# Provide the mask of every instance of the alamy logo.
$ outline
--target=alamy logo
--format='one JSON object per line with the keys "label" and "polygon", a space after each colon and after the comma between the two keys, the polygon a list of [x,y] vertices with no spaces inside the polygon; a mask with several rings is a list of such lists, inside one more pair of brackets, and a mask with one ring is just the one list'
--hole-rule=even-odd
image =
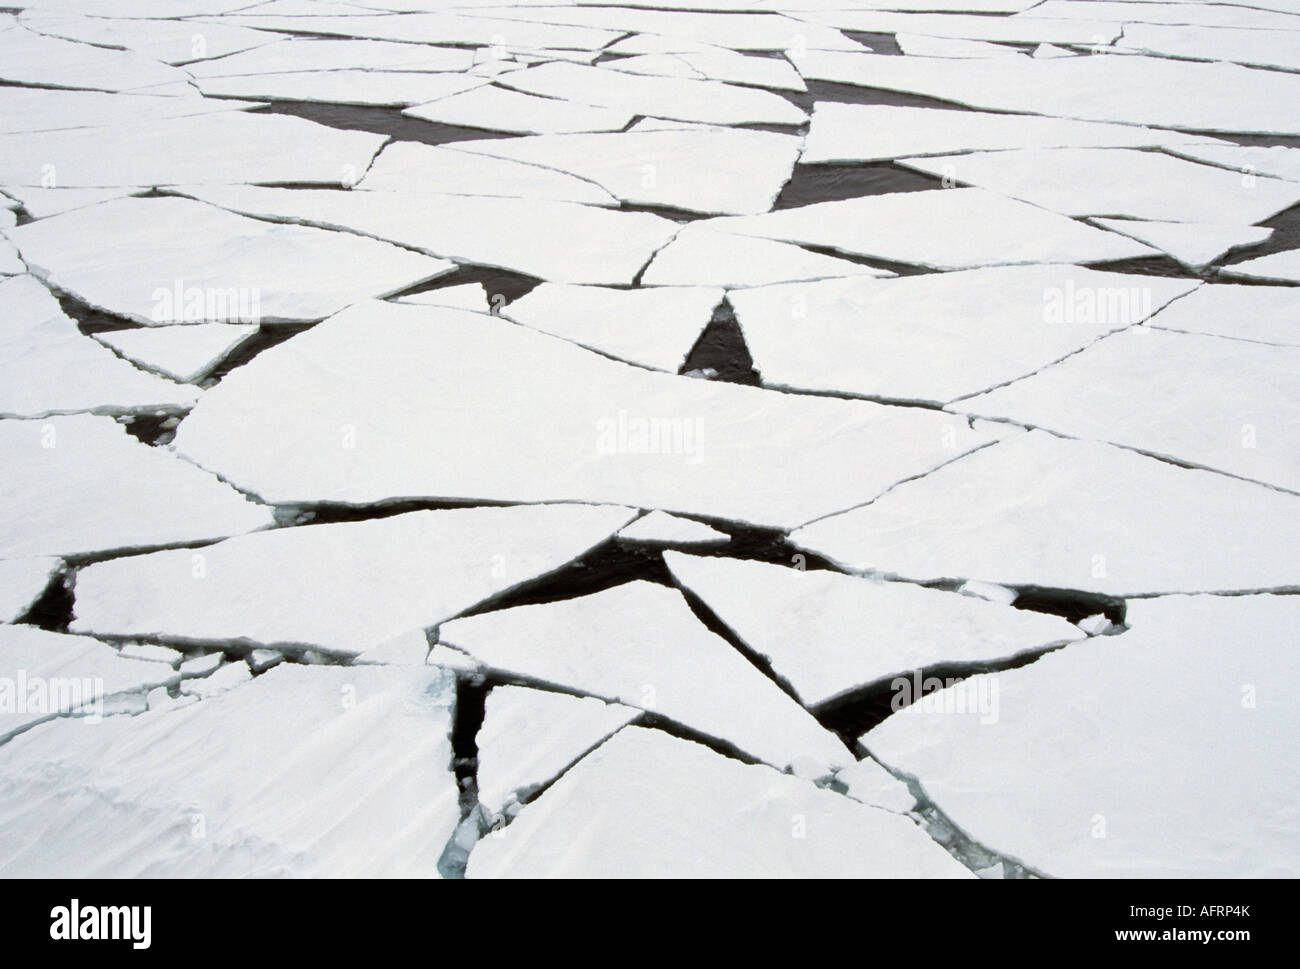
{"label": "alamy logo", "polygon": [[73,898],[68,906],[57,906],[51,910],[50,938],[57,941],[130,941],[133,948],[139,950],[148,949],[151,944],[151,906],[81,906],[78,899]]}

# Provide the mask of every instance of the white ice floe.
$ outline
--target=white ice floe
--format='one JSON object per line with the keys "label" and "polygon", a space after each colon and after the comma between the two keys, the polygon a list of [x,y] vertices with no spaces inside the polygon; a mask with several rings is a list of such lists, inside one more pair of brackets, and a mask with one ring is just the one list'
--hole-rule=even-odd
{"label": "white ice floe", "polygon": [[685,130],[556,135],[457,142],[455,150],[509,159],[567,173],[595,183],[625,202],[720,214],[754,214],[769,211],[789,178],[799,154],[799,138],[762,131],[701,128]]}
{"label": "white ice floe", "polygon": [[0,623],[13,622],[22,617],[41,596],[62,566],[61,560],[55,557],[40,556],[27,558],[6,559],[0,560]]}
{"label": "white ice floe", "polygon": [[[27,272],[27,266],[22,260],[16,247],[0,231],[0,276],[16,276]],[[9,227],[4,224],[16,221],[12,217],[12,211],[5,209],[6,216],[0,218],[0,227]]]}
{"label": "white ice floe", "polygon": [[1300,12],[1300,7],[1292,0],[1275,0],[1271,4],[1266,0],[1231,0],[1223,4],[1202,2],[1198,0],[1174,0],[1170,2],[1147,2],[1135,3],[1128,0],[1046,0],[1023,11],[1021,18],[1095,19],[1099,17],[1131,23],[1197,25],[1215,27],[1245,27],[1279,29],[1300,29],[1300,20],[1290,14],[1279,12],[1288,4],[1293,12]]}
{"label": "white ice floe", "polygon": [[186,680],[181,689],[182,694],[209,699],[252,680],[252,672],[245,662],[230,662],[220,667],[208,676]]}
{"label": "white ice floe", "polygon": [[1077,52],[1053,45],[1049,44],[1039,44],[1032,53],[1032,57],[1040,59],[1045,59],[1065,57],[1080,56]]}
{"label": "white ice floe", "polygon": [[1300,346],[1300,300],[1295,289],[1282,286],[1213,284],[1202,286],[1193,293],[1169,305],[1150,320],[1151,327],[1295,346]]}
{"label": "white ice floe", "polygon": [[654,369],[677,373],[723,297],[723,289],[663,287],[630,290],[546,283],[508,305],[501,314],[523,324],[573,342],[606,355]]}
{"label": "white ice floe", "polygon": [[526,22],[514,19],[500,19],[477,15],[464,16],[439,12],[342,16],[224,16],[221,21],[258,28],[352,38],[396,41],[422,45],[478,45],[494,48],[564,49],[596,51],[612,42],[632,28],[605,29]]}
{"label": "white ice floe", "polygon": [[250,324],[209,323],[183,326],[168,326],[125,329],[96,333],[95,338],[124,356],[151,370],[159,371],[176,380],[187,383],[196,382],[204,377],[236,348],[258,331],[258,326]]}
{"label": "white ice floe", "polygon": [[508,805],[528,797],[552,781],[595,746],[642,714],[641,710],[616,703],[606,703],[598,699],[511,686],[496,686],[486,696],[484,721],[476,737],[478,764],[476,776],[479,801],[491,815],[500,814]]}
{"label": "white ice floe", "polygon": [[547,97],[538,97],[494,85],[486,85],[406,109],[403,113],[419,119],[445,124],[524,134],[545,134],[623,130],[635,115],[629,110],[602,107]]}
{"label": "white ice floe", "polygon": [[463,151],[408,142],[395,142],[385,148],[356,187],[361,190],[398,191],[437,194],[495,196],[564,201],[613,206],[619,204],[614,197],[589,180],[546,166],[512,160],[512,156],[503,153],[502,157],[476,156]]}
{"label": "white ice floe", "polygon": [[1120,37],[1123,25],[1115,20],[1090,20],[987,16],[966,13],[900,12],[857,10],[805,11],[800,15],[811,21],[853,31],[894,34],[916,34],[940,38],[1021,43],[1108,44]]}
{"label": "white ice floe", "polygon": [[[770,12],[721,13],[714,11],[633,10],[578,5],[569,6],[554,5],[540,8],[514,7],[497,11],[519,21],[521,28],[527,23],[581,25],[585,28],[604,28],[616,33],[612,40],[630,31],[671,37],[676,41],[748,51],[781,52],[793,48],[824,50],[863,50],[862,46],[836,30],[814,23],[803,17],[796,19]],[[556,46],[577,47],[575,43]],[[505,24],[505,19],[493,23]]]}
{"label": "white ice floe", "polygon": [[619,702],[663,716],[781,769],[806,759],[824,773],[854,760],[839,740],[724,640],[709,631],[693,614],[680,592],[647,582],[637,581],[578,598],[501,610],[444,623],[439,640],[472,656],[489,669]]}
{"label": "white ice floe", "polygon": [[699,547],[723,545],[730,541],[730,536],[701,522],[683,518],[660,511],[653,511],[622,529],[616,537],[621,541],[636,544]]}
{"label": "white ice floe", "polygon": [[1234,170],[1243,175],[1261,175],[1300,181],[1300,148],[1280,146],[1267,147],[1218,144],[1183,144],[1166,146],[1166,151],[1193,160]]}
{"label": "white ice floe", "polygon": [[65,187],[155,186],[173,184],[313,183],[323,185],[351,185],[362,175],[385,140],[385,135],[336,129],[295,117],[229,111],[195,117],[169,118],[151,122],[49,132],[0,135],[0,184]]}
{"label": "white ice floe", "polygon": [[1207,137],[1145,127],[1023,115],[876,104],[861,105],[818,101],[814,106],[809,134],[801,160],[804,164],[861,162],[969,151],[1069,147],[1150,147],[1194,145],[1212,140]]}
{"label": "white ice floe", "polygon": [[1116,216],[1158,221],[1201,222],[1244,225],[1263,221],[1300,201],[1300,184],[1276,179],[1244,180],[1239,174],[1154,152],[1125,149],[1060,148],[1004,151],[901,160],[902,166],[1004,194],[1069,216]]}
{"label": "white ice floe", "polygon": [[1171,127],[1196,131],[1255,132],[1287,135],[1300,134],[1300,76],[1222,63],[1199,63],[1141,56],[1089,56],[1051,59],[1007,58],[972,60],[895,57],[810,50],[790,55],[803,77],[914,93],[983,109],[1052,115],[1057,117]]}
{"label": "white ice floe", "polygon": [[267,44],[282,39],[276,34],[242,27],[209,22],[187,22],[177,19],[106,18],[90,16],[45,15],[32,12],[21,17],[22,26],[44,35],[77,41],[95,48],[128,50],[166,64],[178,65],[210,58],[218,58]]}
{"label": "white ice floe", "polygon": [[209,540],[268,526],[273,522],[270,510],[252,503],[216,478],[164,452],[137,442],[110,418],[79,415],[38,420],[0,420],[0,449],[6,473],[0,479],[0,558],[52,555],[76,555]]}
{"label": "white ice floe", "polygon": [[489,312],[494,306],[482,283],[473,283],[431,289],[396,298],[395,302],[429,306],[441,306],[477,312]]}
{"label": "white ice floe", "polygon": [[[0,132],[35,132],[87,127],[110,128],[114,126],[164,120],[169,118],[230,112],[256,106],[254,102],[204,99],[192,88],[193,97],[177,97],[148,94],[128,94],[78,90],[64,90],[10,86],[0,88]],[[108,131],[99,131],[100,138],[109,135]]]}
{"label": "white ice floe", "polygon": [[138,368],[80,332],[75,322],[63,313],[57,301],[43,285],[30,275],[18,275],[0,281],[0,404],[0,417],[41,417],[57,413],[94,412],[112,414],[165,410],[178,411],[190,406],[197,397],[197,391]]}
{"label": "white ice floe", "polygon": [[1021,52],[1014,47],[980,40],[966,40],[958,38],[929,36],[924,34],[898,33],[894,39],[905,55],[950,58],[982,58],[1004,56],[1021,56]]}
{"label": "white ice floe", "polygon": [[[785,528],[859,504],[903,479],[926,471],[989,439],[957,416],[866,402],[799,396],[642,370],[500,318],[448,309],[377,302],[357,305],[239,367],[207,392],[179,428],[175,446],[202,466],[275,502],[336,501],[359,504],[415,496],[510,501],[583,500],[662,510]],[[800,466],[822,469],[793,490],[788,476]]]}
{"label": "white ice floe", "polygon": [[[1072,353],[1107,334],[1143,321],[1171,300],[1196,288],[1198,281],[1094,271],[1073,265],[995,267],[884,279],[854,278],[731,291],[729,297],[755,366],[765,385],[790,389],[842,393],[863,397],[943,403],[1019,378]],[[1077,312],[1078,297],[1086,294],[1102,304],[1091,313]]]}
{"label": "white ice floe", "polygon": [[1103,339],[1075,355],[1022,380],[955,404],[952,408],[983,417],[1013,420],[1073,437],[1107,441],[1180,462],[1224,472],[1293,491],[1300,491],[1300,459],[1293,436],[1300,410],[1300,349],[1139,327]]}
{"label": "white ice floe", "polygon": [[1292,18],[1295,22],[1292,29],[1269,29],[1137,24],[1126,24],[1123,37],[1116,42],[1118,47],[1150,54],[1199,60],[1225,61],[1254,66],[1300,72],[1300,18]]}
{"label": "white ice floe", "polygon": [[1274,282],[1300,283],[1300,248],[1278,252],[1222,267],[1218,271],[1226,277],[1246,278]]}
{"label": "white ice floe", "polygon": [[0,80],[13,83],[46,87],[117,91],[189,80],[189,75],[182,70],[130,51],[116,50],[46,36],[19,26],[0,30]]}
{"label": "white ice floe", "polygon": [[[121,657],[113,647],[92,638],[51,632],[30,626],[0,625],[0,744],[43,721],[62,716],[91,717],[98,722],[105,712],[105,704],[120,694],[141,692],[157,686],[174,684],[180,677],[171,667],[161,663]],[[83,740],[93,731],[79,724]]]}
{"label": "white ice floe", "polygon": [[231,187],[185,188],[183,193],[243,214],[355,232],[460,262],[502,268],[556,282],[603,285],[629,285],[649,260],[677,231],[677,224],[651,213],[617,211],[580,204],[543,200],[394,192]]}
{"label": "white ice floe", "polygon": [[352,659],[354,664],[410,665],[418,666],[430,662],[429,657],[430,650],[427,634],[423,627],[416,627],[399,634],[361,652]]}
{"label": "white ice floe", "polygon": [[1056,262],[1092,263],[1150,255],[1154,251],[1146,246],[1031,205],[976,188],[915,191],[823,202],[759,215],[716,218],[701,225],[721,231],[831,248],[835,251],[946,270],[1009,264]]}
{"label": "white ice floe", "polygon": [[255,74],[282,74],[295,71],[312,72],[345,70],[396,71],[466,71],[474,64],[474,50],[369,40],[314,39],[301,37],[273,42],[238,54],[188,65],[186,69],[197,78],[220,77]]}
{"label": "white ice floe", "polygon": [[378,71],[369,69],[309,71],[200,78],[195,83],[205,96],[320,102],[338,104],[405,107],[453,95],[486,83],[488,79],[455,73]]}
{"label": "white ice floe", "polygon": [[896,576],[918,581],[968,577],[1015,587],[1038,586],[1124,596],[1177,592],[1296,589],[1300,551],[1300,498],[1214,472],[1180,468],[1133,451],[1097,442],[1064,440],[1036,430],[981,449],[916,480],[903,483],[866,506],[818,521],[792,534],[792,542],[854,571]]}
{"label": "white ice floe", "polygon": [[310,647],[336,654],[357,654],[405,631],[433,626],[477,604],[559,568],[606,540],[634,517],[627,508],[586,505],[541,505],[412,512],[383,519],[283,528],[235,538],[204,548],[157,552],[89,565],[79,572],[73,630],[181,641],[238,640],[265,647]]}
{"label": "white ice floe", "polygon": [[962,877],[970,874],[909,819],[856,801],[762,765],[747,765],[721,756],[700,745],[644,728],[627,727],[578,763],[504,829],[484,837],[469,856],[468,877],[521,876],[856,876]]}
{"label": "white ice floe", "polygon": [[713,80],[778,90],[805,91],[806,85],[790,64],[783,59],[749,56],[728,49],[705,47],[697,51],[674,53],[647,53],[602,62],[600,67],[637,74]]}
{"label": "white ice floe", "polygon": [[1195,271],[1199,271],[1234,249],[1264,242],[1272,235],[1273,230],[1269,228],[1237,224],[1233,225],[1191,222],[1145,221],[1138,220],[1093,218],[1092,223],[1124,235],[1164,252],[1179,263]]}
{"label": "white ice floe", "polygon": [[[915,776],[931,799],[972,838],[1049,875],[1067,877],[1295,877],[1300,871],[1295,848],[1300,828],[1294,807],[1300,788],[1298,760],[1284,755],[1300,727],[1291,697],[1300,685],[1298,654],[1290,646],[1300,615],[1300,600],[1293,596],[1165,597],[1129,603],[1127,633],[1070,646],[1023,668],[967,680],[893,715],[862,739],[881,762]],[[962,711],[962,702],[979,691],[996,697],[998,716],[990,723]]]}
{"label": "white ice floe", "polygon": [[356,235],[294,225],[280,225],[244,217],[182,197],[119,199],[34,222],[8,232],[33,273],[55,288],[72,294],[92,307],[148,325],[175,323],[316,321],[366,297],[389,295],[455,270],[455,264]]}
{"label": "white ice floe", "polygon": [[835,778],[847,796],[866,804],[904,814],[914,808],[916,800],[905,784],[887,771],[875,760],[867,758],[837,772]]}
{"label": "white ice floe", "polygon": [[440,855],[459,819],[458,788],[451,764],[450,735],[455,692],[451,676],[433,669],[354,668],[282,666],[216,697],[130,717],[112,717],[90,729],[75,722],[44,725],[8,743],[0,776],[0,849],[6,875],[127,877],[156,876],[215,877],[220,876],[435,875]]}
{"label": "white ice floe", "polygon": [[792,103],[776,93],[713,81],[631,74],[583,65],[555,62],[511,73],[500,78],[500,83],[523,92],[672,119],[722,124],[757,123],[799,125],[807,121],[804,113]]}
{"label": "white ice floe", "polygon": [[34,219],[41,219],[67,211],[134,194],[142,193],[146,189],[116,188],[99,189],[57,188],[42,188],[27,186],[5,186],[4,190],[20,202],[24,210]]}
{"label": "white ice floe", "polygon": [[703,286],[752,287],[792,281],[805,281],[847,276],[889,276],[888,272],[804,249],[787,243],[711,230],[703,225],[688,225],[666,246],[658,252],[643,273],[641,280],[644,286]]}
{"label": "white ice floe", "polygon": [[[666,550],[662,556],[677,583],[697,596],[748,647],[767,660],[807,707],[818,707],[857,691],[902,676],[905,688],[911,689],[909,672],[948,663],[976,665],[997,662],[1080,638],[1083,634],[1064,619],[908,583],[875,581],[824,570],[805,570],[766,562],[691,555]],[[891,699],[901,695],[895,680]]]}

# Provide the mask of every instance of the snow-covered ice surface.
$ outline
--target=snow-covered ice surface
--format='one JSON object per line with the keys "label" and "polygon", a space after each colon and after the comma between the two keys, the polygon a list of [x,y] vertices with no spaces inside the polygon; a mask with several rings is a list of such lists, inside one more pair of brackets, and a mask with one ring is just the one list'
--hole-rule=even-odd
{"label": "snow-covered ice surface", "polygon": [[196,550],[162,551],[89,565],[79,572],[76,611],[71,626],[75,631],[182,641],[245,640],[258,646],[313,648],[346,654],[360,652],[408,629],[434,626],[476,604],[561,567],[603,541],[632,519],[627,509],[589,505],[540,505],[412,512],[376,520],[309,525],[242,536]]}
{"label": "snow-covered ice surface", "polygon": [[1300,585],[1300,0],[26,0],[0,10],[0,877],[221,875],[1300,876],[1294,640]]}
{"label": "snow-covered ice surface", "polygon": [[[970,875],[907,818],[816,787],[802,778],[780,775],[764,765],[744,765],[721,757],[701,745],[630,726],[581,761],[524,811],[512,825],[480,842],[469,859],[468,877],[539,875],[592,876],[661,875],[768,875],[960,877]],[[791,836],[792,817],[816,817],[808,838]]]}
{"label": "snow-covered ice surface", "polygon": [[[877,759],[914,777],[952,820],[988,847],[1027,862],[1048,875],[1072,877],[1296,877],[1300,872],[1294,795],[1300,785],[1300,764],[1275,752],[1290,745],[1298,729],[1296,706],[1287,699],[1300,682],[1300,661],[1289,643],[1300,614],[1300,600],[1293,596],[1171,596],[1132,603],[1124,636],[1098,638],[1048,655],[1028,667],[980,676],[901,711],[865,735],[863,742]],[[997,720],[981,724],[973,714],[954,713],[958,691],[996,682]]]}
{"label": "snow-covered ice surface", "polygon": [[[0,770],[0,852],[9,874],[136,876],[224,876],[388,874],[436,874],[438,859],[459,818],[458,791],[451,765],[450,734],[455,702],[455,680],[437,669],[341,668],[282,665],[248,683],[179,708],[108,718],[92,727],[72,720],[43,725],[8,743]],[[205,820],[204,838],[192,835],[195,814]]]}
{"label": "snow-covered ice surface", "polygon": [[801,570],[773,563],[697,556],[667,550],[663,556],[675,580],[698,597],[756,653],[768,660],[777,674],[790,682],[802,703],[814,707],[897,674],[945,663],[975,664],[991,662],[1081,638],[1080,631],[1061,618],[1018,610],[972,597],[899,582],[879,582],[825,570]]}

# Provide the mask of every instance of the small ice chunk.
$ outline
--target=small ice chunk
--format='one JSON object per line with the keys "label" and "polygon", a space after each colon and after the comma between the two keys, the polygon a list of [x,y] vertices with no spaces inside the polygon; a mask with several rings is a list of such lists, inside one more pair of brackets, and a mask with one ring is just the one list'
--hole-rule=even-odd
{"label": "small ice chunk", "polygon": [[687,547],[714,546],[729,543],[730,536],[701,522],[683,518],[656,509],[621,530],[617,536],[619,540],[637,544],[683,546]]}
{"label": "small ice chunk", "polygon": [[642,710],[597,699],[511,686],[496,686],[487,694],[483,724],[476,737],[478,756],[477,784],[479,801],[492,816],[503,812],[509,801],[524,799],[553,780],[594,747],[642,714]]}

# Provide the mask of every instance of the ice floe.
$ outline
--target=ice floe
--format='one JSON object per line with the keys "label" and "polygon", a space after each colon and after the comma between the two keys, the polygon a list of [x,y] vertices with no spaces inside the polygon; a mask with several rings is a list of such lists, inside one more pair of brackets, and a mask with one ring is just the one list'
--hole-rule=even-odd
{"label": "ice floe", "polygon": [[34,222],[8,232],[33,272],[48,284],[96,308],[148,325],[176,323],[316,321],[366,297],[389,295],[454,270],[456,264],[355,235],[250,219],[186,198],[123,198]]}
{"label": "ice floe", "polygon": [[116,50],[46,36],[20,26],[0,30],[0,81],[36,86],[113,91],[127,91],[148,86],[188,80],[190,76],[182,70],[130,51]]}
{"label": "ice floe", "polygon": [[804,113],[791,102],[774,93],[715,81],[630,74],[596,67],[555,62],[511,73],[500,78],[500,83],[523,92],[671,119],[719,124],[756,124],[799,125],[807,121]]}
{"label": "ice floe", "polygon": [[1210,61],[1227,61],[1246,65],[1300,72],[1300,18],[1294,18],[1293,29],[1270,29],[1137,24],[1126,24],[1123,36],[1117,42],[1117,46],[1150,54]]}
{"label": "ice floe", "polygon": [[1194,271],[1199,271],[1234,249],[1264,242],[1272,235],[1273,229],[1236,224],[1231,225],[1194,222],[1145,221],[1137,220],[1093,218],[1092,223],[1124,235],[1164,252],[1179,263]]}
{"label": "ice floe", "polygon": [[[959,417],[868,402],[805,397],[645,371],[505,320],[448,309],[375,302],[353,307],[236,369],[205,394],[178,430],[176,448],[203,466],[272,502],[336,501],[356,504],[411,497],[513,501],[581,500],[629,505],[786,528],[867,500],[904,478],[920,474],[988,440]],[[801,466],[822,469],[799,489],[789,488],[788,475]]]}
{"label": "ice floe", "polygon": [[210,77],[197,79],[196,85],[206,96],[297,101],[312,101],[339,104],[405,107],[452,95],[486,83],[488,79],[453,73],[380,71],[369,69],[314,71]]}
{"label": "ice floe", "polygon": [[511,608],[443,623],[439,641],[470,654],[488,669],[580,692],[655,713],[780,768],[806,760],[823,773],[854,760],[840,741],[732,647],[697,620],[679,592],[648,582],[636,581],[575,599]]}
{"label": "ice floe", "polygon": [[110,418],[78,415],[37,420],[0,420],[0,449],[6,471],[0,482],[0,558],[52,555],[81,555],[211,540],[271,525],[271,510],[254,504],[212,476],[168,454],[137,442]]}
{"label": "ice floe", "polygon": [[76,41],[101,49],[125,49],[166,64],[177,65],[233,54],[279,40],[281,35],[242,27],[213,23],[188,23],[181,20],[128,18],[112,19],[90,16],[45,15],[30,13],[21,18],[22,25],[39,34]]}
{"label": "ice floe", "polygon": [[432,875],[459,818],[458,789],[451,765],[450,735],[455,687],[449,675],[433,669],[280,667],[214,698],[130,717],[110,717],[91,729],[74,722],[45,725],[9,742],[0,774],[0,851],[6,875],[132,877],[137,876]]}
{"label": "ice floe", "polygon": [[[964,681],[892,716],[864,736],[862,741],[883,763],[916,777],[930,798],[974,839],[1049,875],[1067,877],[1294,877],[1300,870],[1294,847],[1299,834],[1294,804],[1300,780],[1295,759],[1275,756],[1289,745],[1299,726],[1289,695],[1300,683],[1300,667],[1289,639],[1300,617],[1300,600],[1293,596],[1194,597],[1141,600],[1130,604],[1128,633],[1070,646],[1025,667]],[[984,722],[961,707],[979,689],[996,697],[997,718]]]}
{"label": "ice floe", "polygon": [[1157,328],[1213,335],[1295,346],[1300,346],[1300,300],[1296,291],[1288,287],[1252,285],[1212,284],[1202,286],[1193,293],[1172,303],[1151,319],[1150,326]]}
{"label": "ice floe", "polygon": [[40,597],[62,566],[61,560],[55,557],[39,556],[35,557],[0,560],[0,623],[13,622],[21,618]]}
{"label": "ice floe", "polygon": [[849,30],[876,33],[925,35],[930,37],[1019,43],[1108,44],[1120,37],[1123,25],[1117,21],[1064,19],[1056,20],[1043,17],[1000,17],[955,13],[870,11],[841,10],[837,11],[805,11],[800,15],[814,22]]}
{"label": "ice floe", "polygon": [[630,28],[605,29],[526,22],[515,19],[499,19],[480,15],[466,16],[440,12],[339,16],[228,15],[221,18],[223,22],[264,29],[352,38],[396,41],[413,44],[472,45],[497,48],[517,47],[598,50],[617,39]]}
{"label": "ice floe", "polygon": [[493,307],[488,295],[481,283],[468,284],[440,287],[411,294],[396,298],[394,302],[431,306],[441,306],[478,312],[489,312]]}
{"label": "ice floe", "polygon": [[905,482],[863,507],[813,523],[791,534],[791,542],[854,571],[925,581],[966,577],[1016,587],[1043,587],[1121,596],[1182,592],[1231,592],[1296,589],[1300,524],[1300,498],[1214,472],[1182,468],[1110,444],[1062,439],[1034,430],[969,454],[917,480]]}
{"label": "ice floe", "polygon": [[493,196],[563,201],[612,206],[619,204],[614,197],[590,180],[523,160],[516,161],[509,155],[480,157],[462,151],[407,142],[394,142],[383,149],[356,188],[363,190],[398,191],[438,194]]}
{"label": "ice floe", "polygon": [[960,58],[980,58],[1000,56],[1020,56],[1021,52],[1010,46],[976,40],[968,40],[946,37],[934,37],[921,34],[897,33],[896,42],[904,54],[914,56]]}
{"label": "ice floe", "polygon": [[[92,638],[62,634],[22,625],[0,625],[0,744],[43,721],[63,716],[87,717],[97,721],[105,715],[105,706],[120,694],[144,692],[153,687],[177,683],[179,675],[166,664],[122,657],[110,646]],[[89,731],[82,725],[83,739]]]}
{"label": "ice floe", "polygon": [[191,384],[201,379],[258,330],[257,325],[209,323],[184,326],[167,326],[125,329],[97,333],[96,339],[147,369],[159,371],[178,381]]}
{"label": "ice floe", "polygon": [[760,215],[716,218],[703,225],[723,231],[829,248],[839,252],[946,270],[996,265],[1047,262],[1093,263],[1150,255],[1153,250],[1136,242],[1083,224],[1034,206],[976,188],[904,192],[817,203]]}
{"label": "ice floe", "polygon": [[1300,148],[1277,146],[1270,147],[1216,144],[1172,144],[1165,147],[1171,153],[1194,160],[1234,170],[1246,175],[1256,174],[1300,181]]}
{"label": "ice floe", "polygon": [[777,774],[769,766],[738,764],[699,745],[643,728],[627,727],[578,763],[504,829],[481,840],[470,855],[467,877],[542,875],[587,876],[884,876],[963,877],[969,873],[908,819],[814,786],[805,779]]}
{"label": "ice floe", "polygon": [[769,211],[790,176],[799,153],[799,138],[761,131],[702,128],[685,130],[549,135],[522,138],[456,142],[455,150],[504,158],[569,173],[599,185],[624,202],[715,214],[755,214]]}
{"label": "ice floe", "polygon": [[[232,186],[182,189],[186,194],[243,214],[354,232],[460,262],[502,268],[556,282],[602,285],[630,285],[650,257],[676,234],[677,224],[650,213],[616,211],[586,205],[546,200],[429,194],[409,192],[307,190]],[[450,263],[425,259],[426,263],[450,267]]]}
{"label": "ice floe", "polygon": [[1221,274],[1229,277],[1246,278],[1272,282],[1300,283],[1300,249],[1290,249],[1262,256],[1225,266],[1220,269]]}
{"label": "ice floe", "polygon": [[[1196,288],[1196,281],[1093,271],[1072,265],[996,267],[877,280],[862,277],[731,291],[729,297],[757,370],[767,386],[915,402],[944,403],[1027,375],[1082,348],[1113,331],[1139,323],[1170,301]],[[1081,312],[1077,306],[1084,295],[1093,300],[1092,312]]]}
{"label": "ice floe", "polygon": [[507,306],[501,314],[525,325],[547,332],[601,353],[647,367],[677,373],[725,293],[720,288],[689,288],[667,287],[630,290],[545,283]]}
{"label": "ice floe", "polygon": [[238,111],[257,106],[255,102],[205,99],[192,89],[193,97],[173,97],[150,94],[132,94],[6,86],[0,88],[0,132],[35,132],[88,127],[100,128],[99,137],[111,138],[111,126],[160,121],[170,118]]}
{"label": "ice floe", "polygon": [[255,74],[281,74],[298,71],[309,72],[352,70],[391,71],[466,71],[473,65],[475,55],[473,50],[370,40],[313,39],[301,37],[276,41],[241,53],[187,66],[187,70],[197,78],[233,76]]}
{"label": "ice floe", "polygon": [[494,85],[476,86],[467,91],[405,109],[404,115],[438,123],[523,134],[549,134],[602,131],[622,131],[631,121],[635,113],[625,109],[601,107],[549,97],[538,97]]}
{"label": "ice floe", "polygon": [[[700,556],[665,550],[663,558],[677,583],[694,594],[754,652],[765,659],[807,707],[819,707],[858,690],[937,665],[994,663],[1080,638],[1083,633],[1063,619],[908,583],[875,581],[825,570],[805,570],[767,562]],[[892,699],[900,696],[895,684]]]}
{"label": "ice floe", "polygon": [[702,286],[753,287],[792,281],[805,281],[847,276],[889,276],[886,271],[814,252],[790,244],[712,230],[702,225],[688,225],[679,232],[671,242],[657,252],[640,277],[644,286]]}
{"label": "ice floe", "polygon": [[1023,115],[872,104],[864,105],[818,101],[814,106],[809,133],[801,160],[803,164],[863,162],[970,151],[1070,147],[1151,147],[1195,145],[1211,141],[1207,137],[1145,127]]}
{"label": "ice floe", "polygon": [[80,332],[75,322],[63,313],[57,301],[41,283],[27,274],[0,280],[0,302],[3,326],[0,330],[0,417],[35,417],[86,411],[110,414],[165,410],[183,410],[194,402],[198,392],[135,367]]}
{"label": "ice floe", "polygon": [[142,193],[146,189],[114,188],[99,189],[57,188],[42,188],[27,186],[5,186],[4,190],[21,203],[21,207],[34,219],[39,219],[121,197]]}
{"label": "ice floe", "polygon": [[1071,216],[1116,216],[1159,221],[1202,222],[1245,225],[1262,221],[1300,202],[1300,184],[1274,179],[1245,179],[1239,174],[1154,152],[1125,149],[1061,149],[1014,150],[902,160],[898,164],[940,177],[972,184]]}
{"label": "ice floe", "polygon": [[484,721],[476,737],[478,755],[477,784],[479,802],[494,816],[545,786],[595,746],[642,714],[641,710],[616,703],[606,703],[598,699],[511,686],[496,686],[486,695]]}
{"label": "ice floe", "polygon": [[1139,327],[1104,338],[1077,354],[1024,379],[952,406],[966,413],[1036,426],[1073,437],[1108,441],[1179,462],[1220,471],[1294,491],[1300,491],[1300,459],[1292,440],[1300,409],[1300,349]]}
{"label": "ice floe", "polygon": [[636,544],[693,547],[715,546],[727,544],[730,540],[730,536],[701,522],[683,518],[660,511],[653,511],[625,527],[616,535],[620,541]]}
{"label": "ice floe", "polygon": [[263,647],[313,648],[342,655],[359,653],[405,631],[433,626],[487,599],[560,568],[611,536],[634,516],[628,509],[585,505],[540,505],[413,512],[381,519],[283,528],[235,538],[204,548],[156,552],[89,565],[79,572],[73,630],[175,641],[239,641]]}
{"label": "ice floe", "polygon": [[48,132],[0,135],[0,184],[63,187],[153,186],[184,183],[215,184],[262,183],[352,185],[364,173],[386,137],[366,132],[340,130],[295,117],[229,111],[195,117],[168,118],[151,122]]}
{"label": "ice floe", "polygon": [[1254,132],[1285,135],[1300,135],[1300,76],[1222,63],[1199,63],[1141,56],[1091,56],[1053,59],[1007,58],[973,60],[895,57],[812,50],[790,56],[803,77],[914,93],[983,109],[1051,115],[1059,117],[1221,132]]}

